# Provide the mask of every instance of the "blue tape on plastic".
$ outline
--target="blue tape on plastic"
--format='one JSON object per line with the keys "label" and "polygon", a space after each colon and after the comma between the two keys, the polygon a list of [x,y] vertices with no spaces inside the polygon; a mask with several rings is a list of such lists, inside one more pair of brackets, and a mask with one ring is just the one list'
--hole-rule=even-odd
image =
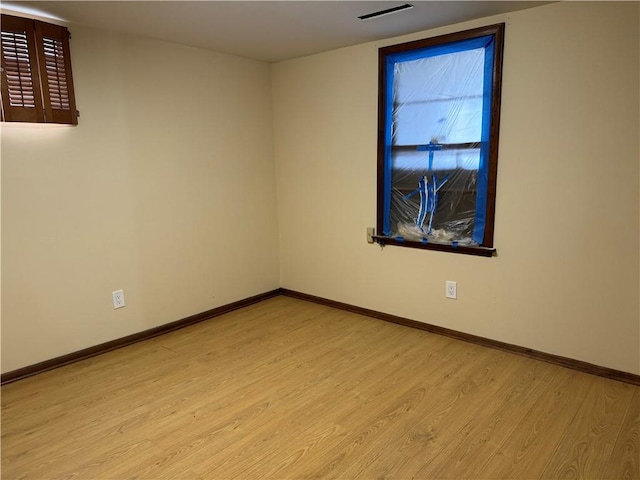
{"label": "blue tape on plastic", "polygon": [[393,108],[394,79],[395,61],[391,58],[387,57],[386,64],[386,88],[385,97],[386,101],[385,114],[385,139],[383,183],[383,235],[391,235],[390,220],[391,201],[392,179],[392,160],[391,156],[392,138]]}
{"label": "blue tape on plastic", "polygon": [[387,56],[387,58],[392,58],[394,62],[403,62],[410,61],[447,54],[454,53],[461,51],[469,50],[486,47],[493,39],[493,35],[489,35],[450,43],[436,47],[432,46],[421,49],[398,53]]}
{"label": "blue tape on plastic", "polygon": [[427,188],[428,180],[426,176],[423,176],[419,182],[419,186],[418,190],[420,194],[420,203],[418,215],[416,219],[416,224],[418,228],[422,230],[425,219],[428,212],[428,201],[429,197]]}
{"label": "blue tape on plastic", "polygon": [[407,194],[402,198],[405,200],[407,200],[418,194],[420,191],[421,190],[417,189]]}
{"label": "blue tape on plastic", "polygon": [[395,240],[400,242],[404,242],[404,237],[400,236],[396,236],[395,239]]}
{"label": "blue tape on plastic", "polygon": [[[423,225],[428,213],[430,216],[426,234],[431,234],[432,230],[432,226],[438,202],[438,192],[443,185],[446,184],[449,178],[449,173],[440,181],[439,182],[436,175],[432,175],[432,182],[429,182],[428,178],[426,175],[420,178],[418,191],[420,194],[420,204],[418,214],[416,218],[416,225],[421,231],[425,231]],[[413,192],[405,197],[405,199],[415,194]]]}
{"label": "blue tape on plastic", "polygon": [[495,42],[491,41],[485,48],[484,79],[482,122],[480,157],[478,172],[476,203],[474,230],[472,236],[473,240],[479,244],[483,244],[486,221],[486,211],[488,191],[489,150],[489,146],[491,123],[491,112],[494,56]]}
{"label": "blue tape on plastic", "polygon": [[442,146],[443,145],[431,142],[428,144],[422,145],[418,145],[416,148],[417,151],[437,151],[442,150]]}
{"label": "blue tape on plastic", "polygon": [[[391,236],[390,219],[392,183],[392,140],[395,63],[404,62],[480,48],[485,48],[485,86],[483,105],[482,145],[481,149],[476,210],[473,238],[477,243],[482,243],[484,236],[488,179],[488,143],[490,126],[491,94],[492,77],[486,77],[493,71],[494,40],[492,34],[480,37],[454,42],[436,47],[432,46],[410,51],[391,54],[385,57],[386,65],[384,66],[386,75],[385,100],[384,164],[383,179],[383,216],[382,223],[383,235]],[[429,170],[433,167],[434,152],[442,148],[432,141],[430,144],[418,146],[417,151],[429,151]],[[435,206],[437,199],[436,194],[438,185],[434,185],[433,200],[432,205],[424,205],[424,215],[419,215],[416,223],[421,227],[428,210],[427,206]],[[425,200],[429,198],[428,192],[425,188]],[[404,241],[404,237],[395,237],[399,241]],[[423,195],[422,191],[418,189],[419,194]],[[412,193],[408,198],[416,194]]]}
{"label": "blue tape on plastic", "polygon": [[458,247],[458,241],[452,241],[451,244],[451,246],[455,249],[459,248]]}
{"label": "blue tape on plastic", "polygon": [[422,243],[425,244],[429,243],[428,242],[428,238],[424,237],[422,239]]}
{"label": "blue tape on plastic", "polygon": [[418,145],[416,148],[417,151],[429,151],[428,166],[428,170],[432,170],[433,168],[434,152],[437,151],[442,150],[442,145],[435,143],[432,141],[428,144],[422,145]]}

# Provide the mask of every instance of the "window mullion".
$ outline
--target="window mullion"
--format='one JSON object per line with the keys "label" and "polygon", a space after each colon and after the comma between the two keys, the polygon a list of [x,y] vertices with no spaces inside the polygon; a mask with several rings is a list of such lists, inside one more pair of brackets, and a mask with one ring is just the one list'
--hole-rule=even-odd
{"label": "window mullion", "polygon": [[[465,143],[439,144],[434,144],[439,148],[436,150],[456,150],[475,149],[480,148],[481,142],[467,142]],[[414,145],[392,145],[392,151],[419,151],[419,147],[426,147],[430,144],[416,144]]]}

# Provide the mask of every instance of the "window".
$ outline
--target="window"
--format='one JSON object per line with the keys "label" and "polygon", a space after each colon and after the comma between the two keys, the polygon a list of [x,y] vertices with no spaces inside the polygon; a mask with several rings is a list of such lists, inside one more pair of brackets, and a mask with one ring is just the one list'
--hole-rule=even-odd
{"label": "window", "polygon": [[1,49],[2,68],[1,85],[2,89],[1,102],[1,121],[14,122],[59,123],[77,125],[77,113],[75,103],[69,51],[69,33],[67,28],[30,19],[12,16],[3,14],[1,18]]}
{"label": "window", "polygon": [[387,47],[379,49],[379,99],[377,239],[379,243],[489,256],[494,253],[493,238],[499,126],[504,23],[472,30]]}

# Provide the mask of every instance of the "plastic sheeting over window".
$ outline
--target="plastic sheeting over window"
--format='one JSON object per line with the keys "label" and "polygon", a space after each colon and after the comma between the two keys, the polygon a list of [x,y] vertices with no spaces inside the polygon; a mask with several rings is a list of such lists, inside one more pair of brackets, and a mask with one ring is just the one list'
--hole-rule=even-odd
{"label": "plastic sheeting over window", "polygon": [[478,35],[467,39],[420,48],[401,50],[385,56],[383,67],[386,78],[380,85],[385,85],[384,143],[382,234],[388,237],[419,242],[474,246],[483,245],[487,204],[493,84],[494,80],[495,44],[494,35]]}
{"label": "plastic sheeting over window", "polygon": [[481,140],[482,127],[484,48],[447,54],[405,62],[394,63],[393,105],[393,126],[392,141],[394,145],[422,145],[430,142],[454,144],[458,143],[477,142]]}

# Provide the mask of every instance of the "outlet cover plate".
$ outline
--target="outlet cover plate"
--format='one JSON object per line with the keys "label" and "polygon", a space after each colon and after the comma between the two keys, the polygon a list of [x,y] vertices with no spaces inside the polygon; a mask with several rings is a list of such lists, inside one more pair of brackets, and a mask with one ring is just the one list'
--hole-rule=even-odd
{"label": "outlet cover plate", "polygon": [[120,308],[125,307],[124,291],[122,290],[118,290],[113,292],[112,291],[113,304],[113,308],[116,309]]}
{"label": "outlet cover plate", "polygon": [[446,298],[455,299],[457,299],[457,283],[454,281],[446,281],[445,284],[446,289],[445,290],[445,294]]}

